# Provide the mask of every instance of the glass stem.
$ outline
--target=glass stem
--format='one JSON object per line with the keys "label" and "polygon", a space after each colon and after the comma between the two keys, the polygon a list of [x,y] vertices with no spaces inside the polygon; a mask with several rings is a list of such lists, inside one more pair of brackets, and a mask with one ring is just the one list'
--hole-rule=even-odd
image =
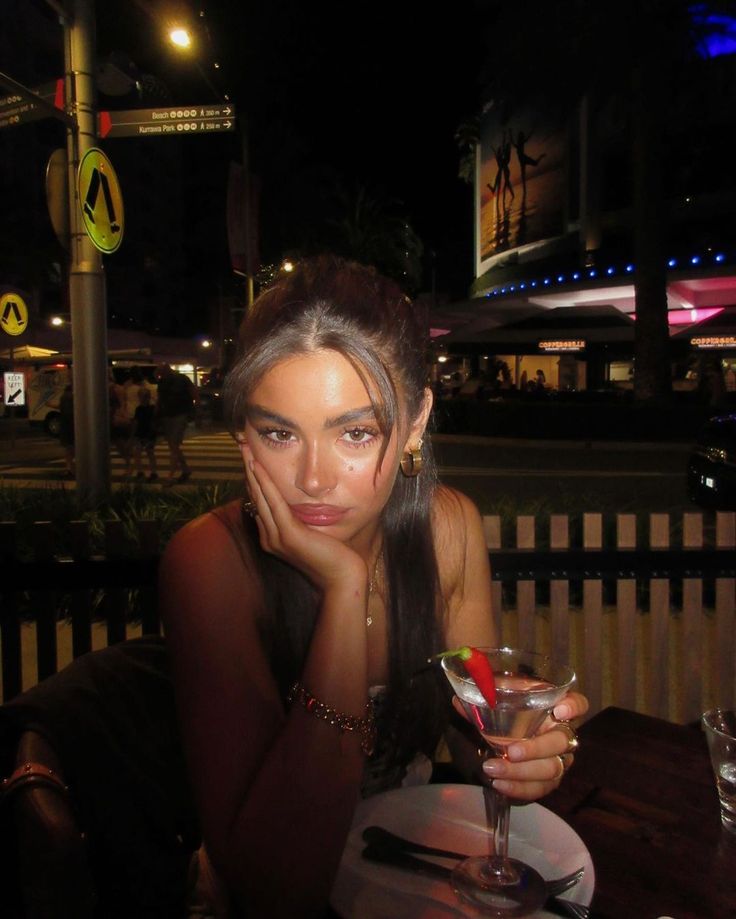
{"label": "glass stem", "polygon": [[483,784],[484,799],[489,833],[489,854],[491,858],[497,858],[505,862],[508,856],[508,845],[510,806],[508,797],[496,791],[492,786]]}

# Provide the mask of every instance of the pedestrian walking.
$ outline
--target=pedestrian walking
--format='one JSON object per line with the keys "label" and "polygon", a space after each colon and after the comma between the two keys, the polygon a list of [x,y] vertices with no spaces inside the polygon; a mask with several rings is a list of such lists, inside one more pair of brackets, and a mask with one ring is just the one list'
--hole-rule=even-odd
{"label": "pedestrian walking", "polygon": [[189,378],[173,369],[168,363],[162,363],[158,370],[158,390],[157,415],[169,449],[170,461],[170,469],[167,484],[173,484],[174,480],[183,483],[191,477],[191,470],[188,465],[182,449],[182,444],[187,424],[194,414],[194,410],[198,399],[195,387]]}
{"label": "pedestrian walking", "polygon": [[130,477],[131,470],[132,448],[131,439],[131,418],[128,412],[127,396],[125,387],[118,383],[115,378],[112,369],[110,369],[108,390],[110,429],[110,441],[124,461],[124,478]]}
{"label": "pedestrian walking", "polygon": [[154,481],[158,480],[157,465],[155,453],[156,429],[156,411],[155,406],[151,404],[151,394],[148,388],[140,386],[138,390],[139,403],[134,411],[132,436],[133,458],[136,478],[140,480],[146,478],[142,466],[142,455],[145,451],[148,460],[149,470],[148,481]]}

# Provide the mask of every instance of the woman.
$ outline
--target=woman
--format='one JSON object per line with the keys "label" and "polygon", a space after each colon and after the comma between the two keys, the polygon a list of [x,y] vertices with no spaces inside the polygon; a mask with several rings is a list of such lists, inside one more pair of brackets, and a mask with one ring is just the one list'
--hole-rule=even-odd
{"label": "woman", "polygon": [[[468,498],[436,484],[429,441],[424,434],[433,399],[425,386],[424,335],[408,301],[394,285],[365,268],[330,258],[304,264],[260,297],[242,328],[240,357],[227,380],[227,414],[242,451],[249,499],[206,515],[181,530],[167,548],[161,570],[162,609],[173,661],[183,732],[210,866],[234,904],[257,916],[319,916],[325,906],[362,785],[371,790],[396,785],[436,748],[449,708],[442,679],[426,659],[446,647],[487,644],[491,641],[490,576],[480,517]],[[510,759],[494,777],[501,789],[520,799],[531,800],[555,788],[569,760],[569,731],[553,729],[536,739],[513,745]],[[585,699],[571,694],[556,709],[557,718],[572,718],[585,712]],[[382,686],[378,737],[373,744],[370,695]]]}

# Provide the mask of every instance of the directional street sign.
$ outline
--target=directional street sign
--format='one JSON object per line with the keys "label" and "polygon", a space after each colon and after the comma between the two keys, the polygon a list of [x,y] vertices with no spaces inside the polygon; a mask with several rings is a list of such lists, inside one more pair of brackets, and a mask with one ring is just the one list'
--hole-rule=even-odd
{"label": "directional street sign", "polygon": [[210,104],[169,107],[165,108],[125,110],[121,111],[101,111],[98,116],[98,131],[100,138],[106,138],[140,136],[188,136],[234,131],[236,126],[235,107],[230,104]]}
{"label": "directional street sign", "polygon": [[[47,106],[43,106],[35,102],[29,97],[18,91],[0,97],[0,129],[28,123],[48,117],[53,113]],[[66,117],[64,110],[65,106],[64,97],[64,80],[60,78],[49,82],[30,91],[45,102],[59,110],[59,116]]]}
{"label": "directional street sign", "polygon": [[0,298],[0,330],[11,336],[20,336],[27,330],[28,322],[28,308],[24,300],[17,292],[3,294]]}
{"label": "directional street sign", "polygon": [[25,406],[25,375],[21,372],[4,372],[4,401],[6,406]]}
{"label": "directional street sign", "polygon": [[108,254],[117,250],[122,242],[124,223],[124,213],[122,195],[118,179],[112,164],[104,152],[96,148],[91,148],[83,156],[79,166],[77,177],[77,192],[86,231],[93,243],[101,252]]}

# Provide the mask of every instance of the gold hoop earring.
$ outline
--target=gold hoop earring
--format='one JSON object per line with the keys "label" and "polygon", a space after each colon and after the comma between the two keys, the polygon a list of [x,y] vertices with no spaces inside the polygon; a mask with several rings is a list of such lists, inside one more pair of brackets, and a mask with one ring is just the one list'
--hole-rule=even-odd
{"label": "gold hoop earring", "polygon": [[401,458],[400,463],[402,473],[407,477],[415,477],[419,475],[422,469],[423,464],[423,460],[421,452],[422,442],[420,441],[417,447],[408,449],[404,453]]}

